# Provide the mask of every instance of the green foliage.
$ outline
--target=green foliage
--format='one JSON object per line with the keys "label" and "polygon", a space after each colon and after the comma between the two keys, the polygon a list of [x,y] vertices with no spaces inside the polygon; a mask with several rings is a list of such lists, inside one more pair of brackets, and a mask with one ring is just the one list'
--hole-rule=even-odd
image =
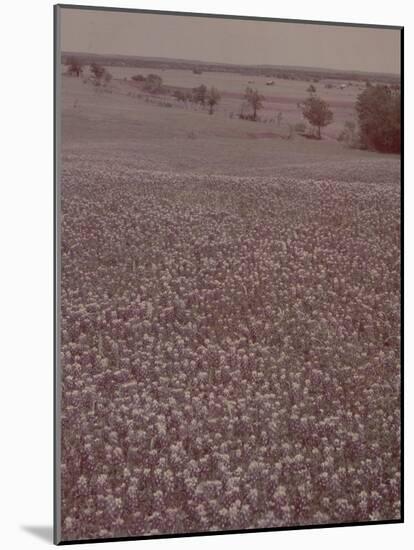
{"label": "green foliage", "polygon": [[356,108],[362,145],[367,148],[376,150],[381,152],[398,153],[401,151],[401,97],[399,91],[383,85],[369,85],[359,95],[357,99]]}
{"label": "green foliage", "polygon": [[326,126],[332,122],[333,118],[333,114],[329,107],[328,103],[316,96],[312,94],[305,102],[301,104],[302,114],[309,122],[313,126],[317,129],[317,135],[318,139],[321,139],[321,128]]}

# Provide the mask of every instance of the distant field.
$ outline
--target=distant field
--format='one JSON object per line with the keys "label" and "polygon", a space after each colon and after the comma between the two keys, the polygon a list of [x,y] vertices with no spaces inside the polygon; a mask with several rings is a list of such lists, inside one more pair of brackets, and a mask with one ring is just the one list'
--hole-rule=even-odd
{"label": "distant field", "polygon": [[[399,163],[396,157],[376,153],[349,149],[336,141],[336,137],[343,127],[344,121],[353,118],[352,101],[347,108],[333,107],[336,122],[322,131],[325,139],[320,142],[295,135],[288,141],[289,125],[303,120],[295,102],[306,97],[306,92],[301,93],[310,84],[294,81],[284,83],[283,98],[290,92],[291,103],[278,105],[279,82],[273,87],[266,87],[265,91],[269,99],[260,115],[275,122],[266,123],[239,120],[236,116],[242,99],[224,96],[214,115],[210,116],[200,107],[185,107],[173,98],[162,96],[147,97],[129,81],[114,80],[106,90],[94,88],[90,83],[84,84],[81,79],[62,76],[62,117],[64,146],[77,148],[81,142],[83,150],[103,151],[105,141],[113,152],[116,148],[121,156],[129,157],[133,153],[134,162],[139,162],[142,167],[158,167],[194,171],[214,170],[220,173],[270,173],[276,165],[279,171],[284,165],[305,164],[305,173],[309,174],[313,164],[328,161],[366,160],[371,159],[395,168],[397,178],[399,171]],[[214,84],[225,93],[224,80],[228,81],[229,88],[243,90],[249,80],[241,76],[240,85],[231,84],[230,76],[217,73],[222,85]],[[182,83],[183,76],[172,72],[170,81],[164,74],[165,82],[172,86]],[[337,98],[346,97],[352,92],[339,90],[325,90]],[[199,77],[188,70],[187,78],[197,83]],[[282,113],[282,121],[279,127],[276,120],[279,109]],[[125,67],[122,71],[131,71]],[[384,177],[380,169],[380,177]]]}
{"label": "distant field", "polygon": [[[279,112],[283,112],[284,122],[294,124],[301,121],[301,113],[297,106],[298,102],[303,101],[308,95],[307,89],[311,83],[306,81],[275,79],[272,86],[266,85],[266,82],[273,79],[232,73],[214,72],[206,72],[200,75],[195,74],[191,71],[179,70],[168,70],[156,71],[149,69],[133,69],[125,67],[106,67],[117,78],[129,77],[139,73],[145,75],[156,72],[163,78],[163,83],[168,86],[181,86],[191,89],[204,83],[207,87],[214,86],[224,94],[224,99],[219,110],[223,112],[239,112],[243,94],[247,86],[252,86],[265,96],[264,107],[260,114],[264,118],[276,118]],[[335,121],[324,133],[329,137],[335,137],[342,128],[345,120],[354,118],[353,110],[356,97],[365,84],[354,82],[352,87],[341,90],[339,87],[344,81],[329,81],[330,84],[337,87],[332,89],[326,89],[324,80],[314,84],[320,96],[331,104],[335,111]]]}
{"label": "distant field", "polygon": [[[224,91],[233,92],[242,92],[249,85],[257,89],[269,97],[282,96],[302,97],[307,95],[306,90],[312,82],[296,80],[274,79],[268,77],[244,75],[235,73],[215,72],[210,71],[195,75],[193,71],[172,69],[159,70],[155,69],[108,66],[107,70],[117,79],[129,78],[134,75],[139,74],[147,75],[151,73],[159,74],[166,85],[187,87],[192,88],[202,83],[208,86],[215,86]],[[325,100],[345,99],[351,101],[355,98],[359,90],[364,88],[364,83],[358,82],[352,82],[352,86],[343,90],[339,89],[340,84],[349,82],[342,80],[337,81],[331,79],[313,83]],[[272,80],[276,83],[272,87],[265,84]],[[338,88],[325,89],[327,83]]]}

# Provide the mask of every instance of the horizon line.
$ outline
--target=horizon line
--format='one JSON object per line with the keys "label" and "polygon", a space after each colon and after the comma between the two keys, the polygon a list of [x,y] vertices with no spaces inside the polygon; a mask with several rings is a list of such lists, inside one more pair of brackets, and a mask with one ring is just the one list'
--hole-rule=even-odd
{"label": "horizon line", "polygon": [[187,62],[205,64],[213,64],[225,66],[257,68],[290,69],[312,70],[327,71],[335,72],[336,71],[344,73],[368,74],[395,77],[399,77],[401,80],[401,72],[395,72],[397,73],[355,69],[344,69],[328,67],[299,65],[255,64],[247,64],[232,62],[215,61],[211,60],[207,61],[189,58],[156,56],[146,56],[122,53],[103,53],[68,50],[61,51],[61,55],[74,54],[105,56],[111,56],[166,61]]}

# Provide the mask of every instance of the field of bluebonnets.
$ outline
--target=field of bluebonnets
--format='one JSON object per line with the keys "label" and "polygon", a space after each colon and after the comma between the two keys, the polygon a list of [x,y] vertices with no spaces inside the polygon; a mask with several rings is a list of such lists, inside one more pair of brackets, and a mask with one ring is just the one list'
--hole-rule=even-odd
{"label": "field of bluebonnets", "polygon": [[373,182],[366,163],[359,179],[344,181],[277,176],[232,176],[141,170],[110,160],[91,163],[79,153],[76,158],[69,155],[62,165],[61,272],[62,456],[62,539],[76,539],[255,528],[393,519],[400,518],[400,313],[399,185],[394,181]]}
{"label": "field of bluebonnets", "polygon": [[[166,108],[130,93],[129,83],[115,78],[103,89],[79,78],[62,77],[60,181],[60,307],[61,398],[60,409],[60,494],[61,540],[67,540],[246,529],[400,519],[400,177],[398,156],[349,149],[334,139],[311,140],[297,134],[290,138],[267,124],[230,118],[225,109],[235,105],[219,105],[214,114],[173,104]],[[291,93],[301,94],[309,84],[295,80]],[[345,113],[335,108],[334,117],[340,120]],[[274,86],[276,96],[284,91]]]}

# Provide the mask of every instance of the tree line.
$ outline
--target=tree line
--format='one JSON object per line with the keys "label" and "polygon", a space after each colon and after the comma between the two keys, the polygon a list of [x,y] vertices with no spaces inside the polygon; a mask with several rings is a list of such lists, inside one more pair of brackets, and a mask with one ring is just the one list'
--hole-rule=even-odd
{"label": "tree line", "polygon": [[[401,97],[399,87],[380,84],[373,85],[367,80],[365,89],[357,97],[355,107],[358,129],[353,121],[347,121],[338,139],[345,142],[351,147],[374,150],[386,153],[399,153],[401,149]],[[330,124],[333,120],[333,113],[328,103],[317,95],[315,86],[311,85],[307,90],[309,94],[306,100],[298,104],[304,118],[315,130],[315,138],[322,139],[322,129]],[[208,111],[211,116],[222,97],[219,91],[214,85],[209,88],[202,84],[190,90],[175,90],[172,95],[179,102],[185,103],[189,101],[202,106],[208,106]],[[245,91],[239,118],[254,121],[258,121],[258,111],[263,108],[264,97],[258,90],[248,86]],[[143,90],[153,94],[161,93],[163,89],[162,79],[159,75],[151,74],[145,76],[138,74],[133,76],[132,80],[142,83]],[[96,63],[91,63],[90,70],[96,85],[110,81],[112,77],[104,67]],[[70,57],[66,62],[69,74],[79,77],[83,72],[83,65],[76,57]]]}

